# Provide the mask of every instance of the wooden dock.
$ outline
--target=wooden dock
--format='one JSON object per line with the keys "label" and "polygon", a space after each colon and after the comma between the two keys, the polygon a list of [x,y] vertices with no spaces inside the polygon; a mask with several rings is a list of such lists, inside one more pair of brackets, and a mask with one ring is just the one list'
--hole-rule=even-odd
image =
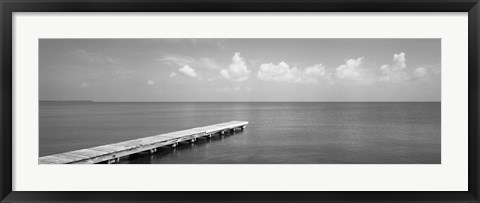
{"label": "wooden dock", "polygon": [[249,122],[245,121],[231,121],[228,122],[201,127],[180,131],[163,134],[132,140],[106,145],[100,146],[52,155],[41,157],[39,159],[39,164],[93,164],[102,162],[111,163],[116,163],[123,157],[142,152],[148,152],[153,153],[157,151],[157,148],[168,146],[175,147],[181,142],[189,141],[190,142],[194,142],[201,137],[211,137],[217,135],[222,135],[226,133],[233,133],[237,130],[243,130]]}

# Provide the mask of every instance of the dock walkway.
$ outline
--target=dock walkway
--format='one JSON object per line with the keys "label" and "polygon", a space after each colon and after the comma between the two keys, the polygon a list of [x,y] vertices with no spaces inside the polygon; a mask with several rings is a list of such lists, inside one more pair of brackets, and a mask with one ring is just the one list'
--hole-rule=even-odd
{"label": "dock walkway", "polygon": [[243,130],[249,122],[246,121],[232,121],[223,123],[174,132],[152,136],[106,145],[57,154],[41,157],[39,159],[39,164],[93,164],[102,162],[113,163],[118,162],[120,158],[145,151],[153,153],[157,151],[157,148],[167,146],[176,147],[181,142],[187,141],[194,142],[200,137],[210,137],[228,132],[232,133],[236,130]]}

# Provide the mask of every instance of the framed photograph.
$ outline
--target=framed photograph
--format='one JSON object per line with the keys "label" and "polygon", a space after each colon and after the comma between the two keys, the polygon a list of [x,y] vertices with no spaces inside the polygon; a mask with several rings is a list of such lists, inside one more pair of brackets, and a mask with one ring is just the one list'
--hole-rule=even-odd
{"label": "framed photograph", "polygon": [[121,201],[193,202],[404,201],[446,201],[479,202],[478,42],[479,6],[477,0],[454,1],[450,0],[389,1],[351,0],[330,1],[312,0],[296,2],[263,0],[251,2],[237,1],[136,1],[124,0],[102,1],[5,1],[1,2],[2,91],[1,158],[0,190],[2,202],[37,201],[82,201],[86,202]]}

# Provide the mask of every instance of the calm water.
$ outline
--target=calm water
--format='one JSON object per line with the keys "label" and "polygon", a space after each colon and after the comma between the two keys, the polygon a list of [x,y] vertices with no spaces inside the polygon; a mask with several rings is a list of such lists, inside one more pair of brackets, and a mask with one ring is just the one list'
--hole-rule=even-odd
{"label": "calm water", "polygon": [[152,155],[140,156],[123,159],[121,163],[184,164],[311,164],[332,164],[336,163],[347,164],[359,163],[392,164],[414,163],[423,164],[439,164],[441,160],[441,106],[440,102],[426,103],[96,103],[66,102],[40,102],[40,156],[86,148],[154,135],[235,120],[242,120],[251,122],[244,131],[223,138],[201,139],[194,144],[184,144],[175,149],[163,149]]}

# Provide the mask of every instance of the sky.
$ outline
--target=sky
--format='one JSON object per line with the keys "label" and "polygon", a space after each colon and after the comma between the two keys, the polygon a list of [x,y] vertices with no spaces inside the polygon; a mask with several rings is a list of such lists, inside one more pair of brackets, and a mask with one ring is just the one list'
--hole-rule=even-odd
{"label": "sky", "polygon": [[189,102],[348,102],[362,101],[366,102],[385,101],[441,101],[441,39],[435,39],[267,39],[172,39],[39,39],[39,100],[70,100],[172,102],[180,101]]}

